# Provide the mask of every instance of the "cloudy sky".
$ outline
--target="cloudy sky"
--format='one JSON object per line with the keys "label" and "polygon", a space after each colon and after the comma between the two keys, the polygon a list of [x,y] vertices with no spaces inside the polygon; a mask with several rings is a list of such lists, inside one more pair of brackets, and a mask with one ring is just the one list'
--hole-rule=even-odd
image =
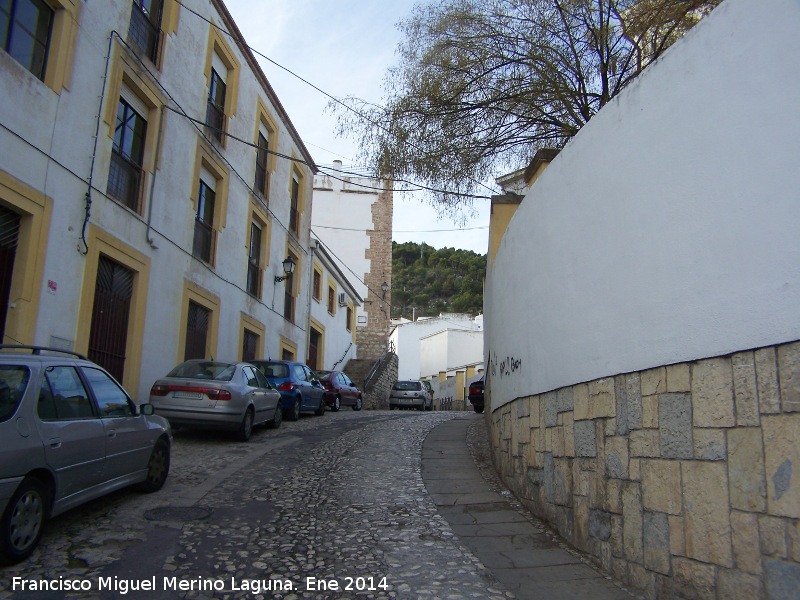
{"label": "cloudy sky", "polygon": [[[401,38],[395,24],[410,14],[415,0],[376,1],[372,0],[340,0],[336,3],[317,0],[224,0],[249,46],[335,97],[355,96],[378,104],[383,100],[382,84],[387,68],[396,64],[395,50]],[[263,59],[258,60],[304,142],[319,166],[330,166],[334,160],[341,160],[344,166],[358,166],[356,139],[336,137],[335,132],[336,119],[328,107],[329,99],[282,69]],[[421,194],[407,195],[394,194],[394,239],[399,242],[411,241],[424,242],[437,248],[452,247],[469,249],[484,254],[488,246],[488,200],[475,200],[475,214],[464,223],[454,221],[447,217],[440,218],[434,208],[417,200]],[[464,227],[465,231],[451,231]]]}

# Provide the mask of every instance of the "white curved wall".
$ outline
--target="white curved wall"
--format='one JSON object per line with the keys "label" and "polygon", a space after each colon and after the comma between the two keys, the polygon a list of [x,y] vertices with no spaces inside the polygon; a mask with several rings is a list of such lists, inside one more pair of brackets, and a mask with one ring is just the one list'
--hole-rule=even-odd
{"label": "white curved wall", "polygon": [[493,409],[516,398],[606,376],[800,339],[800,72],[800,4],[792,0],[727,0],[622,94],[594,117],[539,178],[511,221],[488,277],[486,292],[486,343]]}

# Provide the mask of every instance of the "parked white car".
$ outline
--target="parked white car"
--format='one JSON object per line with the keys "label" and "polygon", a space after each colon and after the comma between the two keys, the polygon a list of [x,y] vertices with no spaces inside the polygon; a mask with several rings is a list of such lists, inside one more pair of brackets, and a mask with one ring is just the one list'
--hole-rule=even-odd
{"label": "parked white car", "polygon": [[141,491],[152,492],[162,487],[168,475],[172,437],[169,422],[153,414],[153,406],[146,404],[137,406],[121,386],[101,367],[77,354],[39,347],[0,346],[0,468],[0,560],[7,563],[20,562],[31,554],[39,542],[45,520],[80,504],[123,487],[137,483]]}

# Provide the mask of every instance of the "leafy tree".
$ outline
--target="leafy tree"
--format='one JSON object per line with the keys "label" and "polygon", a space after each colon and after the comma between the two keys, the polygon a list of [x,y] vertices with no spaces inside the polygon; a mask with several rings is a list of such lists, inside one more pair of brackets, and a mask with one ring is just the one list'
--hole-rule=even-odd
{"label": "leafy tree", "polygon": [[540,147],[562,147],[585,123],[721,0],[446,0],[416,7],[410,17],[399,25],[405,37],[399,48],[400,64],[388,71],[385,81],[385,106],[381,107],[351,98],[346,101],[354,111],[338,108],[340,133],[359,135],[364,159],[378,176],[419,181],[447,193],[433,193],[442,208],[458,208],[470,202],[463,194],[483,193],[478,187],[501,169],[517,168],[527,163]]}

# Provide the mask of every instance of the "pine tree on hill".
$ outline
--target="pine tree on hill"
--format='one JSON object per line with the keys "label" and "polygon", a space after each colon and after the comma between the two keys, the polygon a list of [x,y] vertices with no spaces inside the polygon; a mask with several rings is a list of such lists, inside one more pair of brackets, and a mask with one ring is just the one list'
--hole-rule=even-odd
{"label": "pine tree on hill", "polygon": [[404,317],[408,319],[423,316],[436,316],[443,312],[469,313],[475,315],[483,313],[483,285],[486,267],[486,256],[468,250],[449,248],[436,249],[428,245],[411,242],[401,243],[393,242],[392,289],[392,317]]}

